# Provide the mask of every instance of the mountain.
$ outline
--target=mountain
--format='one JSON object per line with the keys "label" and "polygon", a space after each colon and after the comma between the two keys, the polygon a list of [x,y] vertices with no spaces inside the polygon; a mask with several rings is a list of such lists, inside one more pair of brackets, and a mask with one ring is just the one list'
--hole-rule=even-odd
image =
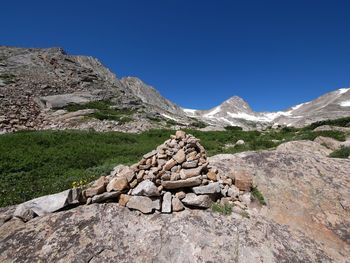
{"label": "mountain", "polygon": [[328,93],[312,101],[303,103],[292,107],[284,111],[272,112],[254,112],[247,103],[242,98],[235,96],[225,101],[220,105],[209,110],[202,110],[184,109],[184,110],[188,116],[197,118],[212,125],[219,126],[240,126],[248,129],[253,126],[258,127],[269,125],[275,125],[301,127],[320,120],[334,119],[347,116],[350,116],[350,88],[343,88],[338,90]]}
{"label": "mountain", "polygon": [[[104,131],[112,130],[131,131],[137,131],[165,126],[169,120],[186,123],[191,120],[186,116],[180,107],[162,97],[156,90],[136,78],[131,77],[120,79],[100,62],[95,58],[84,56],[76,56],[68,55],[62,48],[21,48],[0,46],[0,132],[4,132],[27,129],[94,129]],[[73,104],[88,104],[92,109],[69,110],[67,112],[67,107]],[[93,101],[105,101],[115,112],[105,107],[101,113],[101,105],[93,105]]]}
{"label": "mountain", "polygon": [[153,128],[166,128],[175,127],[200,128],[219,130],[227,126],[239,126],[245,129],[257,129],[265,127],[283,125],[301,127],[310,123],[321,120],[338,118],[350,115],[350,89],[340,89],[326,94],[312,101],[297,105],[284,111],[274,112],[255,112],[242,98],[235,96],[225,101],[220,105],[208,110],[199,110],[183,109],[174,103],[165,98],[154,88],[135,77],[126,77],[120,79],[97,59],[89,56],[73,56],[68,54],[61,48],[23,48],[0,46],[0,133],[22,130],[59,129],[93,129],[99,131],[115,131],[138,132]]}

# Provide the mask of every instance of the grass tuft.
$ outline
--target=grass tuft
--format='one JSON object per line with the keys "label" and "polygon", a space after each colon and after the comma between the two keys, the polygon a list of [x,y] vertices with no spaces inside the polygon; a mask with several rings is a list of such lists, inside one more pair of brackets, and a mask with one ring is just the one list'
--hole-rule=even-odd
{"label": "grass tuft", "polygon": [[224,205],[217,203],[213,203],[213,205],[211,207],[212,211],[215,212],[225,215],[230,215],[232,212],[232,205],[228,204],[224,204]]}
{"label": "grass tuft", "polygon": [[266,201],[265,201],[264,197],[260,191],[259,191],[257,187],[253,187],[255,188],[252,188],[251,194],[253,198],[257,200],[262,205],[267,205]]}
{"label": "grass tuft", "polygon": [[337,158],[349,158],[350,154],[350,147],[343,147],[335,151],[330,154],[330,157]]}

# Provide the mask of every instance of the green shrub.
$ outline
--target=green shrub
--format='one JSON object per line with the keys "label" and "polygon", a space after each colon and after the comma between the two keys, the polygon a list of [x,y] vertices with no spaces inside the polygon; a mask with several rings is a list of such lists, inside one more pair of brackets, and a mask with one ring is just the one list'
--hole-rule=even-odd
{"label": "green shrub", "polygon": [[264,205],[268,205],[267,204],[265,200],[264,197],[260,191],[259,191],[257,187],[253,187],[251,193],[253,198],[257,200],[260,204]]}
{"label": "green shrub", "polygon": [[232,205],[228,204],[224,204],[224,205],[217,203],[213,203],[211,207],[212,211],[215,212],[220,213],[224,215],[230,215],[232,212]]}
{"label": "green shrub", "polygon": [[125,123],[129,122],[133,120],[131,116],[136,111],[129,109],[123,109],[113,108],[113,103],[110,101],[100,100],[102,101],[93,101],[83,104],[70,104],[62,108],[70,112],[72,112],[85,109],[93,109],[97,110],[95,112],[88,115],[88,117],[90,117],[101,120],[112,120],[117,121],[122,124]]}
{"label": "green shrub", "polygon": [[16,76],[12,74],[6,73],[4,73],[0,75],[0,79],[2,79],[5,84],[8,84],[15,83],[15,78]]}
{"label": "green shrub", "polygon": [[236,126],[225,126],[224,129],[228,131],[242,131],[242,127]]}
{"label": "green shrub", "polygon": [[197,120],[198,121],[195,121],[191,123],[190,122],[190,126],[197,128],[204,128],[208,126],[207,124],[201,121]]}
{"label": "green shrub", "polygon": [[305,129],[310,129],[312,130],[320,126],[326,125],[335,126],[344,127],[348,127],[348,126],[350,122],[350,115],[349,117],[345,117],[332,120],[327,120],[315,122],[304,128]]}
{"label": "green shrub", "polygon": [[337,158],[349,158],[350,154],[350,147],[343,147],[335,151],[330,154],[330,157]]}

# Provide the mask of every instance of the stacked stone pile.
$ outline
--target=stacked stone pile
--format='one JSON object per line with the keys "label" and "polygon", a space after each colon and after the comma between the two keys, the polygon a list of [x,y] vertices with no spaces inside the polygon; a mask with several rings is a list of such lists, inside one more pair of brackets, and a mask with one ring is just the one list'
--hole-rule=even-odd
{"label": "stacked stone pile", "polygon": [[181,131],[177,131],[175,135],[154,150],[144,155],[141,161],[129,167],[125,166],[117,166],[108,177],[102,176],[83,192],[88,204],[115,200],[121,205],[147,213],[151,213],[156,210],[165,213],[177,212],[187,208],[209,208],[215,202],[234,204],[243,210],[250,201],[250,191],[253,183],[251,175],[243,171],[239,171],[233,174],[224,174],[214,167],[210,166],[204,147],[200,144],[198,139]]}
{"label": "stacked stone pile", "polygon": [[102,176],[90,184],[84,190],[80,187],[71,189],[55,194],[39,197],[16,206],[13,216],[20,218],[25,222],[33,218],[78,205],[108,202],[117,202],[123,206],[146,213],[151,213],[157,211],[164,213],[178,212],[188,208],[194,208],[205,209],[211,207],[214,202],[233,205],[232,211],[240,213],[246,210],[251,198],[250,193],[253,183],[251,174],[245,171],[238,171],[225,173],[209,164],[205,150],[196,138],[181,131],[177,131],[175,135],[154,150],[144,155],[141,161],[129,167],[122,165],[116,166],[109,176]]}

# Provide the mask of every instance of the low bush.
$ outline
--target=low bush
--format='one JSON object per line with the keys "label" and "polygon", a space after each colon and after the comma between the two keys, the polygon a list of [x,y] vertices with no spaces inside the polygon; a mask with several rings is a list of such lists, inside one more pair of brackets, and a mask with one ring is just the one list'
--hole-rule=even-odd
{"label": "low bush", "polygon": [[335,151],[330,154],[330,157],[337,158],[349,158],[350,154],[350,147],[343,147]]}

